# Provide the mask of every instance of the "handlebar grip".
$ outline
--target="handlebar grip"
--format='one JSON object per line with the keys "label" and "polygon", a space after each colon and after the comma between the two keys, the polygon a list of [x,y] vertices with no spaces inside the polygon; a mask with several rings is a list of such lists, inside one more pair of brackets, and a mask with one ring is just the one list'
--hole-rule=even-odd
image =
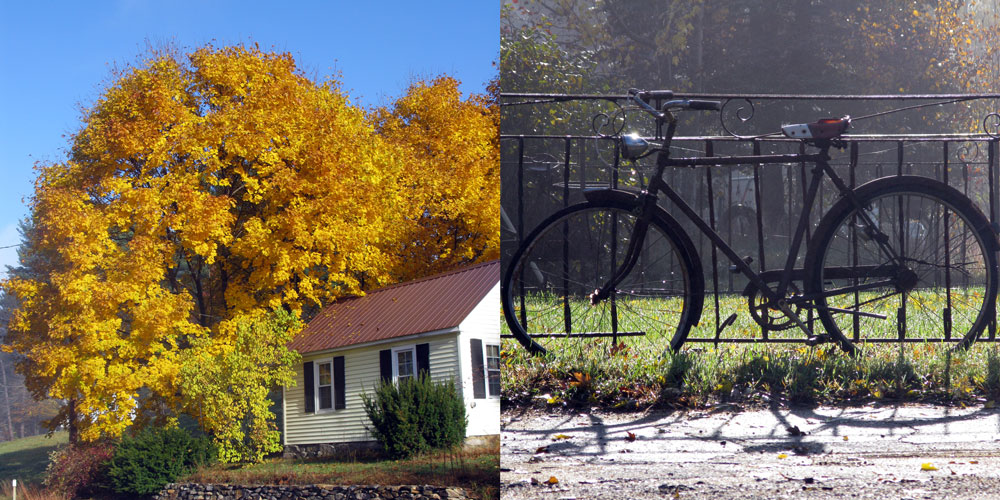
{"label": "handlebar grip", "polygon": [[696,110],[721,110],[721,101],[696,100],[689,100],[689,109]]}
{"label": "handlebar grip", "polygon": [[639,98],[647,102],[652,99],[673,99],[674,92],[670,90],[651,90],[649,91],[643,91],[639,92]]}

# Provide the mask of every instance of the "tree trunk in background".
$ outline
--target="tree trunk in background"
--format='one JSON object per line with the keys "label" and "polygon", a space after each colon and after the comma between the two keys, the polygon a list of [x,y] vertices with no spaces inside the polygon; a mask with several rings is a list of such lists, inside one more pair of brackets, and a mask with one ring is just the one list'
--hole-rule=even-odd
{"label": "tree trunk in background", "polygon": [[8,435],[9,440],[14,440],[14,429],[12,424],[11,411],[11,405],[6,374],[5,365],[2,357],[0,357],[0,382],[3,385],[4,401],[6,411]]}
{"label": "tree trunk in background", "polygon": [[704,37],[704,11],[705,7],[703,4],[697,13],[695,40],[695,65],[696,69],[694,77],[694,90],[700,92],[705,92],[704,81],[704,63],[703,59]]}

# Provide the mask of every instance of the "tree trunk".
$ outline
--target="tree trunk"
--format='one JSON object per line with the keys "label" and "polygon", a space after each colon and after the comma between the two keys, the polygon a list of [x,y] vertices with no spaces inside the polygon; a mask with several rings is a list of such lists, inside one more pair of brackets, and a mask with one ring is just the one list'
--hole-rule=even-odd
{"label": "tree trunk", "polygon": [[706,7],[703,3],[700,7],[697,15],[695,31],[695,53],[696,69],[694,77],[694,90],[699,91],[705,91],[704,82],[704,63],[703,59],[704,45],[704,11]]}
{"label": "tree trunk", "polygon": [[77,444],[78,440],[77,416],[75,399],[70,399],[68,403],[68,421],[69,443],[73,445]]}
{"label": "tree trunk", "polygon": [[4,361],[2,356],[0,356],[0,382],[2,382],[3,388],[4,400],[6,411],[8,434],[10,440],[14,440],[14,429],[12,424],[11,411],[11,405]]}

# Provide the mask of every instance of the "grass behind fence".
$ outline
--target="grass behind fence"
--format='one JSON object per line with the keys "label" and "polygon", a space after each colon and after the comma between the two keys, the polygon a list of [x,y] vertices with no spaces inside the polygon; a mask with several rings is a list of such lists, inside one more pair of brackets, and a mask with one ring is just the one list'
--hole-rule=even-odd
{"label": "grass behind fence", "polygon": [[860,404],[880,400],[968,404],[982,401],[990,407],[1000,396],[1000,344],[978,343],[966,351],[951,352],[951,344],[934,343],[866,345],[861,355],[852,358],[832,344],[810,347],[794,344],[686,345],[679,354],[651,348],[639,348],[638,341],[627,347],[612,347],[610,340],[589,340],[586,347],[552,350],[546,356],[530,356],[516,341],[504,339],[503,348],[502,392],[505,405],[582,405],[608,408],[633,409],[655,406],[692,406],[718,401]]}

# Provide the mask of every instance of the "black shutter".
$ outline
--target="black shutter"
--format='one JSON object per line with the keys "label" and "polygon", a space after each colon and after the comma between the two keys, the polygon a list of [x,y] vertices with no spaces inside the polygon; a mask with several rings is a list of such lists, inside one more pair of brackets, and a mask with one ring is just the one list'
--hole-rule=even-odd
{"label": "black shutter", "polygon": [[471,339],[471,355],[472,365],[473,393],[474,399],[486,399],[486,394],[482,340],[478,339]]}
{"label": "black shutter", "polygon": [[385,350],[381,350],[379,354],[380,360],[380,368],[381,380],[384,382],[391,382],[392,378],[392,358],[390,348]]}
{"label": "black shutter", "polygon": [[314,376],[314,363],[310,361],[311,362],[305,362],[303,366],[304,389],[305,409],[306,413],[315,413]]}
{"label": "black shutter", "polygon": [[334,409],[342,409],[346,408],[345,381],[344,356],[338,356],[333,359],[333,381],[335,397]]}
{"label": "black shutter", "polygon": [[429,343],[416,344],[416,365],[418,377],[425,373],[429,374],[430,367],[429,364]]}

